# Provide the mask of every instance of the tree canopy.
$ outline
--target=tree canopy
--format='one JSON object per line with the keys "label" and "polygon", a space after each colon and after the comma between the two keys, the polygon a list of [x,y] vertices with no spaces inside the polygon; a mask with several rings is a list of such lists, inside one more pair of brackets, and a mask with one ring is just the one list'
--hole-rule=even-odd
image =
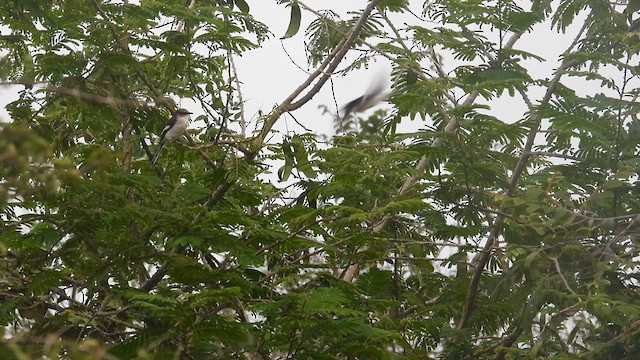
{"label": "tree canopy", "polygon": [[[636,359],[640,353],[639,227],[640,223],[638,81],[640,1],[570,0],[551,1],[373,0],[353,4],[350,12],[341,15],[322,2],[275,0],[291,20],[284,34],[276,34],[255,16],[254,1],[242,0],[9,0],[0,5],[0,76],[4,88],[18,89],[0,124],[0,316],[3,332],[0,350],[3,359],[57,358],[80,359],[574,359]],[[274,138],[275,124],[295,117],[319,90],[380,58],[392,63],[390,107],[337,119],[335,136],[293,130]],[[256,121],[249,123],[242,96],[243,78],[234,59],[277,39],[306,48],[308,77],[277,103],[265,105]],[[166,147],[156,166],[151,164],[160,131],[182,100],[197,114],[185,138]]]}

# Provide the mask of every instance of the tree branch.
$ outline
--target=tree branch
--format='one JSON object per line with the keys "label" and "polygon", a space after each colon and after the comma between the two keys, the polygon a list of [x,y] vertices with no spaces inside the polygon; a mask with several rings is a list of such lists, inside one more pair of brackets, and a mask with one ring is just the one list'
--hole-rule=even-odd
{"label": "tree branch", "polygon": [[[268,134],[283,113],[294,110],[300,107],[310,100],[322,87],[332,74],[360,33],[366,21],[373,10],[381,0],[372,0],[363,11],[360,18],[346,38],[332,51],[318,68],[297,88],[278,106],[275,108],[267,118],[260,132],[254,139],[254,145],[258,148],[257,151],[261,148]],[[313,83],[318,77],[320,77],[313,87],[297,102],[293,102],[303,91]]]}
{"label": "tree branch", "polygon": [[[473,274],[467,291],[465,303],[461,316],[456,326],[459,329],[466,327],[474,306],[477,289],[480,281],[481,275],[490,257],[491,250],[500,234],[500,229],[504,218],[500,215],[498,215],[489,235],[486,243],[477,260]],[[515,190],[518,181],[523,172],[526,167],[542,119],[539,114],[534,113],[533,118],[534,125],[527,137],[527,140],[521,156],[511,177],[507,191],[507,196],[511,196]],[[557,70],[555,75],[548,85],[547,90],[541,101],[541,105],[548,103],[555,91],[565,70],[579,64],[578,62],[565,60]],[[587,23],[586,21],[570,46],[564,52],[565,55],[571,52],[586,29]],[[501,213],[506,209],[500,208]]]}

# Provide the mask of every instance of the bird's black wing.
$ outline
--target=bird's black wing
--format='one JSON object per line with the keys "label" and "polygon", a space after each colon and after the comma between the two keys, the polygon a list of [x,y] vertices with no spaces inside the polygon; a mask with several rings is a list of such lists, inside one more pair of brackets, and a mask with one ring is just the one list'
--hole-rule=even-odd
{"label": "bird's black wing", "polygon": [[175,114],[173,115],[172,115],[161,133],[160,138],[160,142],[161,144],[164,140],[167,133],[175,124],[177,120],[177,118]]}
{"label": "bird's black wing", "polygon": [[342,107],[342,109],[344,113],[343,117],[346,117],[352,112],[361,104],[364,99],[364,96],[361,96],[354,100],[353,100]]}

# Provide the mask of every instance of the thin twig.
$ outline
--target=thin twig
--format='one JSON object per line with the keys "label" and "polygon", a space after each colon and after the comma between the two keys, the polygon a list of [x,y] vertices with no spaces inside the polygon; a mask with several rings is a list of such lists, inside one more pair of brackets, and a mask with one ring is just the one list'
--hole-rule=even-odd
{"label": "thin twig", "polygon": [[553,263],[557,273],[558,273],[565,287],[571,294],[576,295],[577,295],[575,291],[571,288],[560,267],[560,265],[556,257],[552,257],[548,256],[549,258]]}

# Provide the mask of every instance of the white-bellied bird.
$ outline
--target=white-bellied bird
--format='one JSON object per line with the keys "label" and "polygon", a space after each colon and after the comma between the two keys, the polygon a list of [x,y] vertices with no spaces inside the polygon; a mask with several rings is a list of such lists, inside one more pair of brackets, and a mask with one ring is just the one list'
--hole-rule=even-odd
{"label": "white-bellied bird", "polygon": [[190,118],[191,112],[183,108],[175,110],[170,118],[162,132],[160,136],[159,146],[152,160],[152,164],[155,165],[163,148],[165,143],[167,140],[172,141],[176,140],[182,137],[188,126],[190,122]]}

